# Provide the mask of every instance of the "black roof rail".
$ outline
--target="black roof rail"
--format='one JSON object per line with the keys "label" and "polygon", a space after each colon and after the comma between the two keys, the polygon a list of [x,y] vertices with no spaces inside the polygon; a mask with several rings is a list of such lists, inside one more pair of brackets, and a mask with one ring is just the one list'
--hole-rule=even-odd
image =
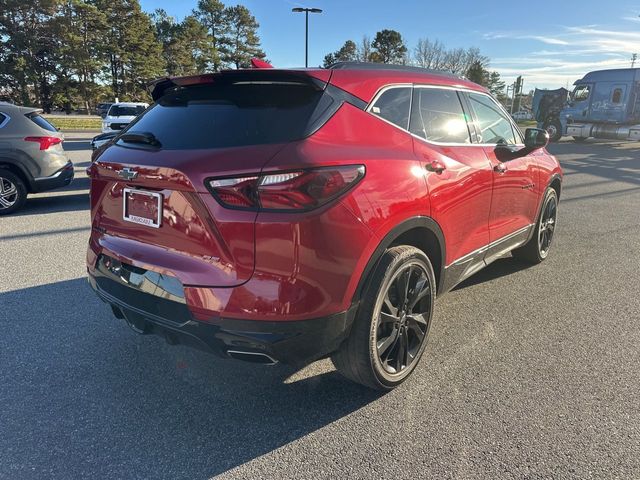
{"label": "black roof rail", "polygon": [[435,75],[458,79],[464,79],[464,77],[447,72],[414,66],[368,62],[359,62],[346,61],[334,63],[327,68],[330,69],[371,70],[393,70],[426,74]]}

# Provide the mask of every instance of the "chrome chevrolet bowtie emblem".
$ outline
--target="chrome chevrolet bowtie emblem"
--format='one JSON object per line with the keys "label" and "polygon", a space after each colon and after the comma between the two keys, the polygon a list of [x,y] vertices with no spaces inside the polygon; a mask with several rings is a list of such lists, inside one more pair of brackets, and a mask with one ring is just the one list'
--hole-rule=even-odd
{"label": "chrome chevrolet bowtie emblem", "polygon": [[135,179],[138,175],[138,172],[131,169],[127,167],[117,172],[119,176],[127,180],[131,180]]}

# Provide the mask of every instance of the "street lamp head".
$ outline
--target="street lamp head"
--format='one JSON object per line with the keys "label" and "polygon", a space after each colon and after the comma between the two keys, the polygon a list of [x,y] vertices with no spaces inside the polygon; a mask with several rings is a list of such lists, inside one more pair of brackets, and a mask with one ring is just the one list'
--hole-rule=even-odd
{"label": "street lamp head", "polygon": [[310,8],[294,7],[296,8],[292,8],[292,12],[301,13],[301,12],[316,13],[322,13],[323,10],[318,8]]}

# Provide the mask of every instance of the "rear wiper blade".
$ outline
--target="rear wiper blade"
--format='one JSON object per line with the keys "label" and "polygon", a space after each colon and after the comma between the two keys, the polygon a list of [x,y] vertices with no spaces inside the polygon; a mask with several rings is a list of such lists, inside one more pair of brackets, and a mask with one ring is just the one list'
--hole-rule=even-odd
{"label": "rear wiper blade", "polygon": [[148,132],[128,132],[123,134],[118,138],[121,140],[128,143],[135,143],[148,145],[156,147],[161,147],[161,144],[158,140],[152,133]]}

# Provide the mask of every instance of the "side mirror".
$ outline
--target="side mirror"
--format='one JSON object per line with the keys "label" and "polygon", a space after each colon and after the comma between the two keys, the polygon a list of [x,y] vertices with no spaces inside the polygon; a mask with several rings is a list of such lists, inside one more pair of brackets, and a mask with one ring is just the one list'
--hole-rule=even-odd
{"label": "side mirror", "polygon": [[528,128],[525,132],[525,148],[531,151],[546,147],[549,142],[549,135],[547,131],[543,129],[533,128]]}
{"label": "side mirror", "polygon": [[549,135],[547,131],[543,129],[532,128],[528,128],[525,132],[524,148],[516,150],[511,146],[504,144],[497,144],[495,152],[497,159],[503,162],[523,157],[531,153],[536,150],[546,147],[549,142]]}

